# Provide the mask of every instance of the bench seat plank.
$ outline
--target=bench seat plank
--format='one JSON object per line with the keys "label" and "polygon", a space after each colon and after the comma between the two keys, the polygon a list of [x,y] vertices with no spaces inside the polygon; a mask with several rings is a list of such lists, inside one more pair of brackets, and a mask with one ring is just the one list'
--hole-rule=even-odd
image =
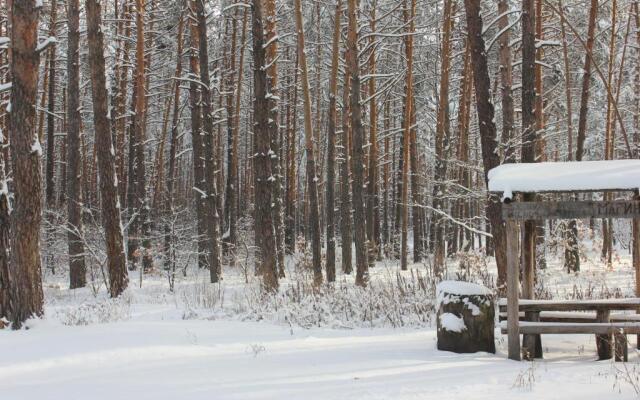
{"label": "bench seat plank", "polygon": [[[609,310],[636,310],[640,309],[640,298],[624,298],[620,299],[584,300],[541,300],[519,299],[519,311],[586,311]],[[499,306],[501,311],[506,310],[507,303],[504,297],[499,300]]]}
{"label": "bench seat plank", "polygon": [[[581,322],[596,322],[596,314],[592,312],[544,311],[540,312],[540,322],[572,322],[576,323]],[[640,322],[640,314],[620,313],[610,314],[610,322]],[[499,320],[502,321],[507,319],[507,315],[506,311],[501,311],[499,314]],[[520,321],[527,321],[524,319],[525,313],[523,312],[519,312]]]}
{"label": "bench seat plank", "polygon": [[[519,333],[522,334],[612,334],[620,330],[625,334],[636,334],[640,333],[640,322],[625,322],[603,323],[576,323],[554,322],[528,322],[524,321],[519,323]],[[502,333],[506,333],[506,320],[500,323]]]}

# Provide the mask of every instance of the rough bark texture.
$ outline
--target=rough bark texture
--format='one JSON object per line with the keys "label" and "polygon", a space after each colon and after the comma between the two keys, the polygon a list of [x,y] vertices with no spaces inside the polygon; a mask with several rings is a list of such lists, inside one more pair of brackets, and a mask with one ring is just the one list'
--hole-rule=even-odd
{"label": "rough bark texture", "polygon": [[347,68],[350,76],[351,94],[350,98],[351,118],[351,124],[353,135],[352,149],[353,153],[352,163],[353,167],[353,184],[352,188],[354,212],[355,247],[356,251],[356,284],[360,286],[366,286],[368,282],[368,264],[366,244],[366,220],[364,205],[364,129],[362,123],[362,113],[360,99],[361,88],[358,57],[359,53],[358,40],[358,28],[357,12],[358,8],[356,0],[348,0],[348,8],[347,61]]}
{"label": "rough bark texture", "polygon": [[103,39],[101,9],[100,1],[95,0],[86,0],[87,29],[92,88],[93,111],[99,174],[101,201],[102,221],[105,232],[109,278],[109,287],[111,296],[116,297],[126,289],[128,282],[128,276],[126,268],[126,257],[124,252],[122,228],[120,218],[120,205],[118,199],[117,183],[115,179],[115,158],[108,114],[108,101],[105,74],[104,43]]}
{"label": "rough bark texture", "polygon": [[258,272],[262,277],[263,288],[268,291],[276,291],[278,287],[276,246],[276,240],[274,227],[272,219],[272,164],[270,158],[269,103],[267,96],[269,92],[267,74],[264,67],[266,58],[264,45],[265,41],[264,18],[262,0],[253,0],[253,21],[252,25],[253,41],[254,75],[254,174],[255,196],[255,220],[256,268]]}
{"label": "rough bark texture", "polygon": [[192,14],[190,20],[190,85],[189,90],[190,120],[192,129],[193,167],[196,215],[197,217],[197,242],[198,262],[199,268],[207,268],[206,222],[206,192],[204,180],[204,164],[202,130],[201,103],[200,99],[201,95],[201,86],[198,81],[200,76],[198,55],[199,43],[195,10],[192,9]]}
{"label": "rough bark texture", "polygon": [[311,235],[314,278],[314,285],[322,284],[321,245],[318,194],[315,155],[313,141],[312,116],[307,61],[305,50],[305,43],[301,4],[301,0],[295,0],[295,13],[298,49],[298,55],[300,63],[301,73],[301,80],[303,95],[305,142],[306,160],[306,169],[307,187],[309,198],[309,227]]}
{"label": "rough bark texture", "polygon": [[[471,49],[471,59],[474,81],[476,104],[481,141],[481,145],[485,182],[488,182],[487,172],[501,163],[497,153],[496,129],[494,119],[494,108],[491,102],[490,83],[484,40],[482,36],[482,19],[480,15],[480,2],[472,0],[465,0],[465,5],[469,42]],[[498,272],[498,285],[502,286],[506,281],[506,252],[505,231],[502,223],[501,208],[497,198],[490,196],[487,201],[486,214],[491,226],[491,232],[496,245],[495,255]]]}
{"label": "rough bark texture", "polygon": [[13,1],[12,10],[12,50],[11,65],[12,85],[11,92],[10,143],[14,188],[15,192],[11,216],[11,258],[9,268],[9,283],[12,327],[17,330],[27,318],[43,315],[43,296],[41,279],[40,230],[42,215],[41,195],[42,179],[40,171],[42,154],[39,139],[36,133],[36,115],[35,108],[37,91],[39,56],[37,51],[38,37],[37,33],[39,12],[36,0]]}
{"label": "rough bark texture", "polygon": [[67,4],[68,36],[67,59],[67,102],[67,179],[68,241],[70,280],[70,288],[84,287],[86,283],[86,270],[84,252],[82,210],[81,171],[80,134],[80,127],[81,121],[79,96],[80,92],[79,43],[80,38],[79,23],[80,13],[79,0],[69,0]]}
{"label": "rough bark texture", "polygon": [[214,147],[214,135],[213,112],[211,97],[211,84],[210,79],[206,17],[203,0],[194,0],[197,19],[199,46],[199,56],[200,80],[203,86],[201,94],[202,98],[202,107],[204,158],[204,173],[206,188],[206,220],[207,244],[208,250],[207,259],[210,272],[210,280],[213,284],[220,279],[221,271],[219,245],[218,219],[216,178],[217,164]]}
{"label": "rough bark texture", "polygon": [[326,190],[326,241],[327,245],[326,254],[326,273],[327,281],[331,282],[335,281],[336,270],[335,265],[336,250],[335,247],[335,198],[334,194],[335,182],[335,158],[337,111],[336,106],[338,67],[339,61],[340,27],[340,19],[342,12],[341,8],[342,4],[341,0],[337,0],[334,21],[334,27],[332,47],[332,56],[328,113],[327,150],[327,167]]}

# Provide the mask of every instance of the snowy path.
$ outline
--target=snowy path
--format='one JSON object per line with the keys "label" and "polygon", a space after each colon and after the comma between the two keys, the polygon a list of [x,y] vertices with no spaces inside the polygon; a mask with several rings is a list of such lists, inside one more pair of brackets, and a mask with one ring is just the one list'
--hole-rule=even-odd
{"label": "snowy path", "polygon": [[[428,330],[359,329],[355,330],[294,329],[293,336],[289,328],[265,323],[225,321],[184,321],[173,318],[167,313],[165,320],[146,321],[137,319],[131,321],[81,327],[62,326],[48,321],[37,323],[33,330],[17,332],[0,331],[0,398],[10,400],[33,399],[155,399],[395,399],[542,399],[570,399],[635,398],[631,387],[625,384],[615,387],[611,362],[592,362],[593,340],[588,337],[559,337],[546,340],[548,361],[531,364],[508,361],[503,354],[456,355],[435,350],[435,331]],[[514,386],[519,376],[527,383]],[[583,345],[585,349],[581,355],[578,347]]]}

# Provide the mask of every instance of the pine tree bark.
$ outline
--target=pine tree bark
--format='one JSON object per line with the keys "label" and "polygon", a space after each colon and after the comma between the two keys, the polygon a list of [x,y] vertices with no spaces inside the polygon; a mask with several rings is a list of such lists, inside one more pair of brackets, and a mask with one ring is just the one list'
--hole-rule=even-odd
{"label": "pine tree bark", "polygon": [[[370,265],[374,265],[377,256],[379,252],[380,241],[379,236],[380,232],[379,219],[379,198],[378,194],[379,190],[378,179],[378,140],[377,136],[378,128],[378,117],[376,89],[376,46],[374,45],[375,37],[372,35],[370,40],[371,50],[369,57],[369,72],[371,76],[368,82],[369,98],[369,142],[368,177],[366,209],[366,221],[369,256],[369,261]],[[377,1],[373,0],[371,5],[370,26],[371,32],[376,33],[376,15]]]}
{"label": "pine tree bark", "polygon": [[102,28],[101,6],[99,0],[86,0],[87,30],[92,89],[94,125],[98,163],[101,200],[102,220],[105,232],[107,253],[107,262],[109,274],[109,289],[112,297],[117,297],[126,289],[128,282],[128,276],[126,266],[126,257],[124,251],[117,183],[115,179],[115,157],[108,115],[108,103],[105,72],[104,45]]}
{"label": "pine tree bark", "polygon": [[406,7],[407,5],[405,1],[405,19],[408,23],[408,34],[405,39],[405,53],[407,65],[406,81],[405,88],[406,93],[405,97],[404,118],[402,153],[402,168],[401,211],[401,270],[408,270],[408,200],[409,170],[410,142],[413,102],[413,34],[415,31],[415,0],[410,0],[409,10]]}
{"label": "pine tree bark", "polygon": [[362,123],[362,113],[360,99],[361,88],[360,75],[358,37],[358,26],[357,13],[358,9],[357,0],[348,0],[348,19],[347,52],[346,58],[347,68],[350,78],[351,91],[350,96],[351,126],[353,134],[352,150],[353,154],[352,164],[353,168],[353,184],[352,188],[354,212],[355,248],[356,252],[356,285],[365,287],[369,281],[366,236],[366,218],[364,206],[364,129]]}
{"label": "pine tree bark", "polygon": [[210,272],[210,282],[214,283],[219,281],[221,272],[219,245],[219,217],[217,209],[217,195],[216,181],[217,161],[215,155],[213,113],[211,97],[212,86],[210,81],[207,30],[204,0],[194,0],[198,26],[200,80],[203,87],[201,92],[202,100],[202,108],[204,157],[206,193],[207,215],[207,244],[208,250],[207,259]]}
{"label": "pine tree bark", "polygon": [[305,50],[305,43],[301,4],[301,0],[295,0],[294,9],[296,24],[298,51],[301,73],[301,81],[303,92],[304,122],[305,138],[307,189],[309,193],[309,226],[311,235],[313,267],[314,275],[314,285],[318,286],[323,282],[321,259],[321,245],[318,194],[317,186],[318,180],[316,173],[315,153],[313,139],[311,100],[310,93],[307,60]]}
{"label": "pine tree bark", "polygon": [[[481,149],[484,171],[485,184],[488,183],[488,171],[498,166],[500,162],[497,151],[496,128],[494,120],[494,108],[491,102],[489,73],[484,41],[482,37],[482,18],[480,14],[480,2],[473,0],[464,0],[465,6],[469,43],[471,50],[471,61],[474,81],[476,104],[481,143]],[[502,224],[501,207],[497,198],[491,196],[487,199],[486,214],[490,222],[495,248],[495,255],[498,272],[498,285],[502,288],[506,281],[506,259],[505,230]]]}
{"label": "pine tree bark", "polygon": [[334,28],[332,46],[332,50],[329,101],[327,116],[328,121],[327,142],[327,167],[326,190],[326,274],[327,282],[334,282],[336,274],[335,259],[336,255],[335,240],[335,198],[334,194],[335,184],[335,165],[337,110],[336,105],[339,58],[340,34],[341,29],[340,20],[342,12],[342,0],[337,0],[334,21]]}
{"label": "pine tree bark", "polygon": [[[192,6],[190,22],[190,79],[189,96],[193,158],[193,168],[196,216],[197,222],[197,244],[198,262],[199,268],[207,268],[207,239],[206,226],[207,222],[206,215],[206,188],[204,180],[204,151],[202,133],[201,86],[199,82],[200,76],[199,61],[198,57],[199,41],[195,11]],[[190,0],[193,4],[195,0]]]}
{"label": "pine tree bark", "polygon": [[353,271],[352,262],[352,253],[353,233],[351,191],[351,133],[350,112],[349,99],[350,85],[349,74],[347,71],[343,79],[342,120],[342,134],[341,143],[342,152],[341,156],[342,162],[341,168],[340,219],[341,247],[341,261],[343,273],[349,274]]}
{"label": "pine tree bark", "polygon": [[67,50],[67,133],[67,182],[68,238],[70,281],[70,288],[77,288],[86,286],[86,269],[84,253],[82,209],[81,170],[80,135],[81,120],[80,109],[80,67],[79,53],[80,31],[79,25],[80,15],[80,9],[79,0],[69,0],[67,4],[68,41]]}
{"label": "pine tree bark", "polygon": [[24,321],[30,317],[43,315],[43,297],[41,277],[40,232],[42,217],[41,195],[42,179],[40,171],[41,153],[40,141],[36,133],[36,116],[35,109],[37,90],[39,58],[37,29],[40,7],[35,0],[14,1],[12,5],[11,64],[12,87],[11,92],[10,145],[15,196],[11,216],[11,258],[9,268],[9,281],[12,328],[19,329]]}
{"label": "pine tree bark", "polygon": [[256,259],[256,269],[262,277],[262,286],[265,291],[273,292],[278,290],[276,242],[275,231],[272,218],[273,214],[272,201],[273,192],[271,187],[273,184],[270,142],[269,115],[269,82],[266,70],[265,32],[264,15],[262,0],[253,0],[253,20],[252,24],[253,44],[254,84],[254,174],[255,196],[255,242],[257,250]]}

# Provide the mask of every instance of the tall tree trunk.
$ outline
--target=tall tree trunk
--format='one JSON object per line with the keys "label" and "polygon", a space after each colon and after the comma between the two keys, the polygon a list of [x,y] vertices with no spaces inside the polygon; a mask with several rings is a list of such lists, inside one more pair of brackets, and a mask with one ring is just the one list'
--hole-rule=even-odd
{"label": "tall tree trunk", "polygon": [[[371,76],[368,83],[369,97],[369,128],[370,132],[369,143],[369,156],[368,177],[366,210],[367,238],[369,246],[369,258],[370,266],[374,264],[378,253],[380,244],[379,235],[380,234],[378,208],[379,204],[378,187],[378,143],[377,134],[378,130],[377,121],[378,118],[376,88],[376,55],[375,36],[372,35],[370,40],[371,50],[369,57],[369,73]],[[371,7],[370,26],[371,31],[375,34],[376,28],[376,15],[377,1],[373,0]]]}
{"label": "tall tree trunk", "polygon": [[[189,97],[191,124],[192,129],[193,169],[196,214],[197,224],[197,244],[198,262],[199,268],[207,268],[207,236],[206,229],[207,224],[206,213],[206,188],[204,174],[204,150],[202,134],[201,97],[201,93],[202,87],[199,82],[200,76],[200,72],[198,55],[199,43],[195,11],[192,7],[192,14],[190,20],[190,82]],[[193,4],[196,1],[190,0]]]}
{"label": "tall tree trunk", "polygon": [[335,201],[334,197],[335,181],[335,157],[336,135],[337,111],[336,105],[339,58],[340,34],[340,19],[342,12],[342,0],[337,0],[334,21],[334,28],[332,46],[332,50],[329,101],[327,116],[328,121],[327,142],[327,163],[326,196],[326,273],[327,281],[331,282],[335,281],[336,272],[335,263],[336,252],[335,245]]}
{"label": "tall tree trunk", "polygon": [[14,1],[12,5],[11,64],[12,85],[11,90],[10,145],[12,159],[12,167],[15,196],[11,215],[11,257],[9,269],[9,281],[11,312],[11,319],[14,329],[19,329],[27,318],[43,315],[43,295],[41,277],[40,239],[41,215],[42,211],[41,198],[42,179],[40,169],[40,165],[42,153],[39,139],[36,133],[36,114],[34,105],[36,104],[39,60],[37,28],[40,8],[36,0]]}
{"label": "tall tree trunk", "polygon": [[342,150],[341,159],[342,159],[341,174],[340,213],[341,215],[340,220],[342,272],[349,275],[353,271],[352,262],[352,245],[353,241],[352,218],[351,186],[350,182],[351,176],[351,132],[350,113],[349,98],[350,86],[349,73],[346,71],[343,82],[342,121],[342,131],[341,146]]}
{"label": "tall tree trunk", "polygon": [[442,50],[441,49],[442,59],[440,73],[440,87],[436,128],[435,159],[435,180],[433,192],[433,203],[435,212],[433,218],[433,229],[435,229],[434,258],[434,273],[439,277],[442,273],[445,261],[445,223],[440,212],[445,212],[445,201],[444,197],[447,190],[445,183],[447,167],[446,163],[449,131],[449,82],[452,21],[453,0],[445,0],[444,4]]}
{"label": "tall tree trunk", "polygon": [[[465,0],[465,6],[469,43],[471,50],[471,59],[474,81],[476,105],[480,135],[485,184],[488,184],[488,171],[498,166],[500,162],[497,152],[496,129],[494,118],[494,108],[491,100],[487,58],[484,41],[482,37],[482,19],[480,15],[480,2],[473,0]],[[495,196],[488,196],[486,208],[486,215],[489,220],[495,246],[495,255],[498,272],[498,285],[502,288],[506,281],[506,256],[505,233],[502,223],[501,208],[500,204]]]}
{"label": "tall tree trunk", "polygon": [[200,80],[203,86],[202,93],[202,106],[205,170],[205,174],[207,209],[207,238],[208,256],[207,260],[209,265],[211,283],[219,282],[221,272],[218,229],[219,225],[217,207],[216,173],[217,167],[214,145],[214,134],[213,113],[211,97],[211,86],[209,69],[208,42],[206,19],[204,0],[194,0],[198,26]]}
{"label": "tall tree trunk", "polygon": [[596,22],[598,6],[598,0],[591,0],[590,5],[586,50],[584,66],[582,69],[583,73],[581,96],[578,125],[575,161],[582,161],[584,150],[584,144],[586,136],[586,130],[588,107],[590,92],[590,88],[592,61],[592,54],[595,37]]}
{"label": "tall tree trunk", "polygon": [[278,114],[278,102],[279,98],[277,61],[278,57],[278,37],[276,25],[277,16],[276,13],[276,0],[265,0],[266,21],[265,25],[266,31],[266,55],[267,75],[268,81],[269,119],[270,151],[270,157],[272,165],[272,175],[275,179],[272,184],[273,221],[276,239],[276,244],[277,260],[279,276],[284,276],[284,259],[285,251],[283,217],[283,175],[281,169],[281,164],[280,155],[281,151],[279,117]]}
{"label": "tall tree trunk", "polygon": [[356,253],[356,284],[363,287],[367,285],[369,279],[366,240],[366,217],[364,207],[364,148],[364,129],[362,123],[362,114],[360,96],[361,92],[358,39],[357,0],[348,0],[348,19],[347,52],[346,58],[351,88],[350,104],[351,112],[351,126],[353,134],[353,141],[352,145],[353,157],[352,161],[353,169],[353,184],[352,188],[354,211],[355,247]]}
{"label": "tall tree trunk", "polygon": [[117,182],[115,178],[115,157],[108,115],[108,103],[105,72],[104,45],[102,28],[101,6],[98,0],[86,0],[87,30],[92,88],[94,126],[95,132],[98,163],[103,227],[105,231],[110,292],[112,297],[117,297],[126,289],[128,282],[128,276],[126,268],[126,257],[124,252],[123,239],[118,198]]}
{"label": "tall tree trunk", "polygon": [[[175,237],[172,219],[174,211],[174,204],[176,171],[176,154],[178,143],[178,131],[180,108],[180,82],[175,80],[174,85],[172,118],[171,129],[171,138],[169,152],[169,169],[167,178],[167,186],[165,194],[164,215],[164,238],[165,268],[169,271],[175,271]],[[178,26],[177,43],[177,56],[175,74],[176,79],[181,79],[182,72],[183,34],[185,17],[184,10],[181,13]],[[158,165],[158,168],[164,168],[163,165]]]}
{"label": "tall tree trunk", "polygon": [[68,239],[70,282],[70,288],[77,288],[86,286],[86,270],[84,254],[82,211],[80,132],[81,119],[80,110],[80,79],[79,50],[80,32],[79,28],[80,10],[79,0],[69,0],[67,4],[68,34],[67,57],[67,90],[68,94],[67,117],[67,195],[68,223]]}
{"label": "tall tree trunk", "polygon": [[405,39],[405,52],[407,63],[406,83],[405,86],[406,93],[405,97],[404,118],[402,153],[402,179],[401,202],[402,211],[401,215],[401,270],[408,270],[408,180],[409,170],[410,140],[413,104],[414,100],[413,95],[413,34],[415,30],[415,0],[410,0],[410,10],[406,9],[407,4],[405,0],[405,21],[408,21],[408,34]]}
{"label": "tall tree trunk", "polygon": [[278,287],[276,243],[276,239],[272,216],[272,198],[273,192],[271,187],[273,183],[270,142],[269,116],[270,110],[268,79],[266,70],[265,29],[262,0],[253,0],[253,21],[252,25],[254,70],[254,88],[255,92],[254,107],[254,174],[255,196],[255,241],[257,250],[256,261],[256,269],[261,274],[263,288],[267,291],[277,291]]}
{"label": "tall tree trunk", "polygon": [[294,9],[296,24],[298,50],[298,54],[301,71],[301,82],[303,90],[304,121],[305,139],[307,188],[309,195],[309,222],[311,234],[314,281],[315,286],[322,284],[321,245],[318,194],[317,188],[318,180],[316,173],[315,155],[313,141],[312,116],[307,60],[305,50],[304,30],[301,6],[301,0],[295,0]]}

